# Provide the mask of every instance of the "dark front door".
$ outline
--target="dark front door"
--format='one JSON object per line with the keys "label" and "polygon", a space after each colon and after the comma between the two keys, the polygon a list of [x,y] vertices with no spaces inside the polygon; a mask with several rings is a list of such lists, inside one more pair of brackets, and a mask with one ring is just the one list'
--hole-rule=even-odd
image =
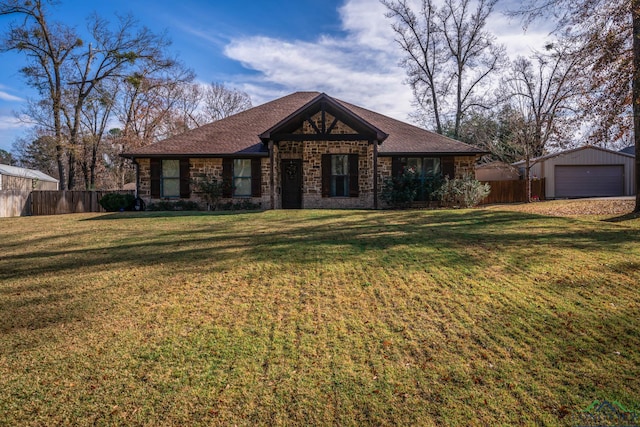
{"label": "dark front door", "polygon": [[294,159],[290,160],[282,160],[281,165],[282,199],[282,209],[300,209],[302,206],[302,161],[299,159]]}

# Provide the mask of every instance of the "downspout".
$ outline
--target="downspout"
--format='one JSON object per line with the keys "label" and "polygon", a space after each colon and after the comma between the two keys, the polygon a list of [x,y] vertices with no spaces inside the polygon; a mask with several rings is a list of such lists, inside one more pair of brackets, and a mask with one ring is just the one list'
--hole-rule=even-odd
{"label": "downspout", "polygon": [[274,173],[275,168],[274,163],[274,147],[273,140],[269,140],[268,145],[270,164],[270,206],[271,210],[275,210],[275,181],[274,177],[275,171]]}
{"label": "downspout", "polygon": [[378,141],[374,139],[373,144],[373,181],[374,203],[374,209],[378,209]]}
{"label": "downspout", "polygon": [[139,194],[139,165],[136,159],[132,157],[132,161],[135,166],[136,174],[136,180],[135,193],[135,197],[137,198]]}

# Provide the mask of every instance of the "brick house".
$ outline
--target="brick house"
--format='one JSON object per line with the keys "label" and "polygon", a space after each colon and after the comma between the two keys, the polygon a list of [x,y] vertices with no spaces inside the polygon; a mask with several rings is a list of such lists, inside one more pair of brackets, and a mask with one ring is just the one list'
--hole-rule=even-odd
{"label": "brick house", "polygon": [[482,151],[468,145],[317,92],[297,92],[179,135],[123,154],[134,161],[137,168],[137,193],[147,204],[166,199],[185,199],[203,202],[193,183],[204,175],[232,184],[225,187],[222,202],[249,200],[268,209],[291,208],[383,208],[380,194],[384,181],[408,165],[417,168],[421,176],[438,175],[457,177],[472,173],[475,161]]}

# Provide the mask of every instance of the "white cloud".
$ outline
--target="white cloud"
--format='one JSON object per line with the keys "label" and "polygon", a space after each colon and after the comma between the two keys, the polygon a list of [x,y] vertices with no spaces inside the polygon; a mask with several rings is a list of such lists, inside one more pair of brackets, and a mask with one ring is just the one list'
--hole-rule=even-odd
{"label": "white cloud", "polygon": [[0,90],[0,100],[14,102],[24,102],[24,99],[10,94],[4,91]]}
{"label": "white cloud", "polygon": [[538,24],[534,27],[531,25],[525,33],[521,22],[517,19],[511,18],[500,12],[494,12],[488,19],[486,28],[495,34],[498,43],[505,45],[508,55],[512,60],[519,56],[528,56],[535,50],[542,50],[545,43],[553,38],[550,34],[552,28],[551,24],[546,26]]}
{"label": "white cloud", "polygon": [[0,130],[4,131],[5,130],[25,129],[32,126],[32,125],[28,123],[24,120],[25,118],[21,119],[17,117],[10,115],[0,115]]}
{"label": "white cloud", "polygon": [[398,50],[394,42],[395,34],[391,26],[392,22],[385,16],[387,9],[383,4],[377,1],[365,0],[348,0],[339,10],[344,30],[349,31],[353,37],[357,39],[359,44],[365,45],[375,49],[387,51],[395,55]]}
{"label": "white cloud", "polygon": [[250,79],[244,78],[242,89],[250,95],[256,105],[294,91],[320,91],[349,102],[404,120],[412,110],[411,103],[412,97],[410,89],[401,83],[404,79],[404,71],[397,65],[400,58],[389,23],[384,16],[384,7],[377,2],[373,3],[369,0],[352,0],[346,2],[339,10],[346,36],[341,37],[324,35],[311,42],[296,40],[285,40],[261,36],[256,36],[233,39],[225,48],[225,55],[240,62],[245,67],[259,72],[258,76]]}
{"label": "white cloud", "polygon": [[0,149],[10,151],[12,143],[19,137],[23,135],[32,125],[25,121],[26,118],[19,119],[13,115],[5,115],[0,112]]}
{"label": "white cloud", "polygon": [[201,40],[207,43],[216,46],[220,46],[224,44],[227,40],[216,33],[212,32],[209,30],[198,29],[191,25],[185,24],[180,21],[174,21],[173,26],[184,32]]}
{"label": "white cloud", "polygon": [[[401,50],[395,41],[395,35],[389,19],[385,17],[386,7],[376,0],[346,0],[339,10],[344,36],[319,36],[315,41],[286,40],[256,35],[240,38],[233,38],[224,50],[225,55],[240,62],[245,68],[257,71],[257,75],[248,79],[242,75],[241,88],[250,95],[256,105],[297,90],[316,90],[402,120],[406,120],[413,110],[411,89],[402,83],[406,77],[405,72],[398,64],[402,56]],[[540,49],[549,38],[549,28],[538,26],[525,33],[517,20],[510,19],[499,11],[494,11],[485,27],[496,35],[498,43],[505,44],[509,57],[514,58],[518,55],[529,55],[533,49]]]}

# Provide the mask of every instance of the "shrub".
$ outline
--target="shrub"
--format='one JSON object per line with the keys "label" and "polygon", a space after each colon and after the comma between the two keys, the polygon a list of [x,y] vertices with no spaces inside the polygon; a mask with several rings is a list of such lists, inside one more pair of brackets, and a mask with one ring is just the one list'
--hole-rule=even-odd
{"label": "shrub", "polygon": [[428,177],[424,179],[424,182],[419,185],[418,195],[421,195],[425,201],[432,201],[439,200],[438,190],[440,189],[443,183],[443,178],[439,176],[434,176],[432,177]]}
{"label": "shrub", "polygon": [[218,209],[225,211],[248,210],[261,210],[261,203],[255,203],[248,199],[245,199],[237,203],[232,202],[234,201],[225,202],[227,203],[222,203],[218,205]]}
{"label": "shrub", "polygon": [[381,199],[391,207],[400,208],[408,207],[415,199],[418,193],[420,182],[416,179],[417,175],[415,169],[411,168],[406,168],[400,176],[387,179],[384,182],[381,194]]}
{"label": "shrub", "polygon": [[443,181],[441,177],[425,177],[421,182],[414,168],[406,168],[400,176],[388,179],[384,182],[381,196],[382,200],[392,207],[399,208],[409,207],[415,200],[433,201],[438,199],[438,191]]}
{"label": "shrub", "polygon": [[199,205],[194,201],[186,201],[184,200],[172,201],[163,200],[158,202],[147,205],[147,210],[154,211],[195,211],[200,210]]}
{"label": "shrub", "polygon": [[206,201],[209,209],[214,210],[218,207],[219,201],[223,194],[223,190],[225,186],[223,182],[213,177],[206,175],[202,175],[194,182],[198,192],[201,193],[202,198]]}
{"label": "shrub", "polygon": [[123,210],[132,210],[135,202],[135,197],[131,194],[110,193],[105,195],[100,199],[99,203],[106,211],[111,212],[115,212]]}
{"label": "shrub", "polygon": [[487,184],[483,184],[468,175],[463,178],[450,179],[446,177],[437,193],[443,205],[451,207],[470,207],[475,206],[490,193],[490,186]]}

